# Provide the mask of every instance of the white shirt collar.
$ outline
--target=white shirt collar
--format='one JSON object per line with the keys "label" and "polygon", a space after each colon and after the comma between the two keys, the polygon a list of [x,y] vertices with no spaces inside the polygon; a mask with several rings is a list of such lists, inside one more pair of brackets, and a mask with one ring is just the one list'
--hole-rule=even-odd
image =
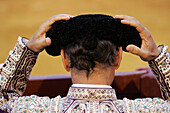
{"label": "white shirt collar", "polygon": [[72,84],[72,87],[82,87],[95,88],[113,88],[111,86],[107,85],[103,85],[89,84]]}

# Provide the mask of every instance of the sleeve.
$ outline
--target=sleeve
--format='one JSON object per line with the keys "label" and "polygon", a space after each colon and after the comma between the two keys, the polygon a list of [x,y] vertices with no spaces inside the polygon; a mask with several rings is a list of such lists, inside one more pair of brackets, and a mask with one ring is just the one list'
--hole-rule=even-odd
{"label": "sleeve", "polygon": [[0,109],[0,113],[2,112],[19,113],[43,113],[41,112],[46,113],[62,113],[63,111],[63,109],[62,98],[59,96],[56,97],[51,99],[48,97],[40,97],[36,95],[33,95],[29,96],[25,96],[19,97],[15,97],[15,101],[13,100],[8,101],[4,104],[2,105]]}
{"label": "sleeve", "polygon": [[15,46],[13,51],[10,51],[9,55],[4,63],[0,65],[0,106],[8,101],[15,99],[17,97],[23,96],[22,95],[24,91],[25,91],[29,76],[34,65],[36,61],[38,54],[39,53],[36,53],[27,48],[26,43],[29,41],[25,38],[19,37],[16,45]]}
{"label": "sleeve", "polygon": [[158,47],[161,48],[161,53],[155,60],[149,61],[149,65],[151,68],[157,80],[160,85],[162,95],[165,100],[170,100],[170,55],[168,51],[168,47],[166,46],[162,46],[164,45]]}
{"label": "sleeve", "polygon": [[170,113],[170,100],[169,102],[159,98],[155,98],[151,99],[151,98],[140,99],[130,100],[126,98],[123,99],[124,105],[124,109],[125,113]]}

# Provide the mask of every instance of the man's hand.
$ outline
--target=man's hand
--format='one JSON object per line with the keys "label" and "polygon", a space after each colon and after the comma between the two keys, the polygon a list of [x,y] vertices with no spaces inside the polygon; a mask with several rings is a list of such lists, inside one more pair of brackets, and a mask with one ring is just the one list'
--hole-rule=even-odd
{"label": "man's hand", "polygon": [[50,38],[46,38],[46,33],[50,28],[52,24],[56,21],[61,20],[69,20],[71,16],[72,18],[73,16],[66,14],[60,14],[52,17],[42,24],[33,36],[29,41],[27,44],[27,47],[30,49],[35,52],[39,52],[43,51],[43,50],[45,47],[50,45],[51,43],[51,42]]}
{"label": "man's hand", "polygon": [[155,59],[158,55],[159,57],[160,51],[157,47],[151,35],[147,29],[148,28],[146,28],[137,20],[133,17],[132,17],[125,15],[117,15],[113,18],[120,19],[124,19],[120,21],[122,22],[120,23],[132,26],[136,28],[139,33],[140,36],[142,40],[142,43],[141,48],[140,48],[136,46],[131,44],[126,47],[127,51],[128,51],[133,54],[140,56],[141,59],[145,61],[149,61]]}

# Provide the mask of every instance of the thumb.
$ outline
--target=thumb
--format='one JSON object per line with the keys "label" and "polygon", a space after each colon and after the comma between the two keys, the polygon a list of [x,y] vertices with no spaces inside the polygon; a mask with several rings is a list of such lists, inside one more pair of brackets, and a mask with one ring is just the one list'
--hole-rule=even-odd
{"label": "thumb", "polygon": [[133,54],[137,55],[141,57],[143,57],[144,53],[145,54],[143,50],[136,46],[131,44],[132,45],[128,45],[126,48],[127,51]]}
{"label": "thumb", "polygon": [[51,45],[51,39],[49,38],[39,38],[41,39],[37,40],[39,44],[39,49],[41,50],[45,48],[47,46]]}

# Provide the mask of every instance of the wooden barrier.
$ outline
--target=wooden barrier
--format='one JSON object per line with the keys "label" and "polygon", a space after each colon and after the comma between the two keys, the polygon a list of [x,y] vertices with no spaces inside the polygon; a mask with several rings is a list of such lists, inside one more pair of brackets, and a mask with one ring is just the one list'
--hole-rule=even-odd
{"label": "wooden barrier", "polygon": [[[156,81],[156,80],[152,72],[151,71],[143,70],[142,71],[124,72],[119,72],[115,73],[115,79],[111,86],[116,90],[117,98],[119,99],[123,99],[121,98],[126,97],[132,99],[146,97],[152,97],[150,98],[157,97],[161,97],[160,88]],[[41,76],[31,76],[29,79],[28,85],[24,94],[25,95],[29,95],[34,94],[40,96],[48,96],[51,98],[56,96],[59,95],[63,97],[67,95],[67,92],[69,88],[72,84],[70,75],[49,75],[43,76],[45,75]]]}

